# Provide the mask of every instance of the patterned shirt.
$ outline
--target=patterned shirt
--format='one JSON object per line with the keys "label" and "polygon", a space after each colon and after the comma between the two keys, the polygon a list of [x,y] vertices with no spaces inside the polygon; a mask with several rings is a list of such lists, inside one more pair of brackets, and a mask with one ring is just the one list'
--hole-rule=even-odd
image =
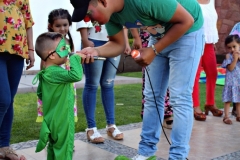
{"label": "patterned shirt", "polygon": [[24,58],[28,58],[28,54],[27,37],[26,29],[32,27],[34,23],[31,14],[30,9],[29,0],[0,0],[0,22],[1,20],[0,27],[0,53],[3,52],[8,52],[11,54],[16,54],[23,57]]}

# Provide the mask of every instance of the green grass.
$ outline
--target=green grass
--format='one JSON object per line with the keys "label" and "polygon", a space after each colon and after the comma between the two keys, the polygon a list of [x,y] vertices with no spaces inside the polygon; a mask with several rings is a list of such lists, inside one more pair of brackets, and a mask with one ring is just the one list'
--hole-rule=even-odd
{"label": "green grass", "polygon": [[[38,139],[39,135],[39,131],[42,123],[37,123],[35,122],[37,115],[37,98],[35,93],[25,93],[23,94],[17,94],[15,98],[14,105],[15,112],[14,115],[14,120],[12,130],[11,143],[16,143],[30,140],[34,140]],[[122,105],[116,105],[115,109],[115,113],[116,125],[123,125],[132,123],[141,122],[140,112],[141,110],[141,84],[126,84],[124,85],[115,85],[115,104],[124,104]],[[84,131],[86,127],[86,120],[82,104],[81,96],[82,94],[82,89],[77,89],[78,101],[78,121],[76,124],[76,132]],[[105,128],[106,124],[105,116],[100,97],[100,88],[97,95],[96,120],[98,128]],[[221,108],[223,107],[223,103],[221,102],[221,98],[222,86],[216,86],[216,104]],[[200,88],[201,92],[200,96],[202,107],[205,102],[204,100],[205,96],[205,84],[200,84]],[[141,78],[141,72],[134,72],[130,73],[117,74],[122,76],[137,77]]]}

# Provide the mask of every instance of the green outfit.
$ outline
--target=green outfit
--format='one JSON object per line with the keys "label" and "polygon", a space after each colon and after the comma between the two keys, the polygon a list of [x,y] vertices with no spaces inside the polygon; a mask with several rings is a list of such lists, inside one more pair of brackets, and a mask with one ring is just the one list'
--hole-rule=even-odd
{"label": "green outfit", "polygon": [[39,78],[39,83],[37,91],[38,98],[42,100],[43,104],[43,111],[44,117],[40,133],[40,138],[36,148],[36,152],[39,152],[45,148],[48,141],[48,150],[47,160],[72,160],[73,149],[74,145],[74,135],[75,131],[74,124],[74,109],[73,111],[74,103],[74,89],[72,83],[76,82],[81,80],[83,72],[81,62],[81,57],[78,55],[72,55],[70,58],[70,70],[66,70],[61,67],[56,65],[47,67],[47,68],[39,72],[33,81],[33,85]]}
{"label": "green outfit", "polygon": [[116,35],[121,29],[122,31],[122,26],[126,26],[128,28],[140,28],[149,32],[153,37],[159,38],[163,37],[166,32],[170,29],[172,25],[169,21],[173,16],[176,10],[178,2],[191,14],[194,19],[194,25],[185,33],[189,33],[195,31],[201,28],[203,24],[203,20],[201,8],[196,0],[145,0],[147,1],[139,0],[124,0],[124,7],[122,11],[112,14],[110,21],[106,24],[106,28],[109,36]]}

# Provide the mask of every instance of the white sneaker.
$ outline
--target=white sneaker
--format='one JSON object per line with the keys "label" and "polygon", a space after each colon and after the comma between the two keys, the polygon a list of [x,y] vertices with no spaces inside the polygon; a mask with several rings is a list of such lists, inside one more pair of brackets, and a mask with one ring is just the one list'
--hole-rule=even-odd
{"label": "white sneaker", "polygon": [[146,160],[150,157],[146,157],[138,154],[131,159],[133,160]]}

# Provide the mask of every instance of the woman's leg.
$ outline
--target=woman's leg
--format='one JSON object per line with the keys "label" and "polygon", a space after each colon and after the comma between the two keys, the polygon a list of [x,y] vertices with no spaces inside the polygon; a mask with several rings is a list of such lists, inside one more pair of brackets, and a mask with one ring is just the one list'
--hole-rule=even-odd
{"label": "woman's leg", "polygon": [[144,110],[144,106],[145,100],[144,101],[145,95],[144,95],[145,81],[145,69],[143,66],[142,71],[142,104],[141,117],[143,119]]}
{"label": "woman's leg", "polygon": [[[200,76],[202,69],[203,58],[201,57],[198,67],[197,72],[195,78],[193,90],[192,96],[193,100],[194,116],[195,120],[201,121],[205,121],[206,119],[206,115],[204,114],[203,113],[200,106],[200,101],[199,92],[200,94],[199,87],[199,82]],[[204,52],[203,54],[205,54],[205,49]]]}
{"label": "woman's leg", "polygon": [[[202,68],[202,58],[201,58],[199,63],[195,79],[194,84],[192,96],[193,100],[193,106],[195,111],[195,108],[200,109],[200,105],[199,94],[200,90],[199,92],[199,83],[200,75]],[[201,113],[200,111],[197,112]]]}
{"label": "woman's leg", "polygon": [[206,74],[206,105],[215,105],[215,91],[217,76],[217,70],[216,57],[214,49],[214,45],[212,44],[206,44],[205,46],[204,53],[202,57],[202,65],[204,70]]}
{"label": "woman's leg", "polygon": [[[97,127],[96,126],[95,117],[96,99],[96,95],[99,83],[100,83],[100,79],[103,69],[102,71],[104,61],[100,60],[97,60],[93,62],[95,63],[85,64],[84,65],[84,72],[86,80],[85,81],[85,85],[83,91],[82,102],[83,100],[83,105],[86,116],[88,127],[89,128]],[[107,42],[101,41],[99,41],[90,39],[95,45],[96,46],[100,46],[106,43]]]}
{"label": "woman's leg", "polygon": [[6,147],[10,145],[10,137],[12,124],[13,116],[13,105],[14,97],[17,91],[20,80],[22,74],[23,66],[24,59],[20,56],[14,55],[7,53],[0,53],[0,74],[1,72],[0,81],[0,111],[0,147]]}
{"label": "woman's leg", "polygon": [[[112,58],[107,58],[106,62],[105,60],[104,62],[102,71],[101,80],[100,78],[101,94],[102,102],[104,107],[106,118],[107,124],[109,125],[111,125],[115,124],[115,106],[114,87],[114,81],[116,74],[116,69],[118,67],[120,60],[120,54],[119,56]],[[114,68],[115,65],[116,68]]]}

